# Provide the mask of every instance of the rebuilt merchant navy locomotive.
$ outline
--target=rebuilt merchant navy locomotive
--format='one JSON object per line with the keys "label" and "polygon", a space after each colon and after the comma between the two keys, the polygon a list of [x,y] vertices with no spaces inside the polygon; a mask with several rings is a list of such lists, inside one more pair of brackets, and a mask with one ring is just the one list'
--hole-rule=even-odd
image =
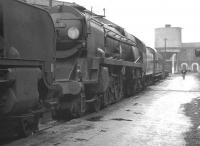
{"label": "rebuilt merchant navy locomotive", "polygon": [[69,5],[62,5],[53,7],[48,9],[54,23],[57,37],[56,42],[55,83],[54,84],[57,88],[57,90],[50,91],[47,95],[48,99],[57,99],[53,101],[54,105],[53,116],[56,118],[62,118],[70,115],[76,117],[81,115],[88,110],[97,111],[101,108],[118,101],[122,98],[130,96],[144,88],[146,81],[152,80],[163,77],[163,62],[162,58],[154,49],[146,48],[145,44],[137,38],[127,32],[121,27],[104,18],[103,16],[97,15],[87,10],[83,7],[75,4]]}
{"label": "rebuilt merchant navy locomotive", "polygon": [[56,93],[55,90],[49,93],[49,99],[56,99],[57,103],[54,109],[55,110],[54,117],[58,118],[69,115],[75,116],[79,116],[87,110],[92,110],[97,111],[102,107],[120,100],[124,96],[130,96],[137,90],[142,87],[146,60],[144,60],[146,51],[145,45],[140,40],[128,33],[121,27],[98,15],[93,14],[82,7],[77,5],[73,6],[67,6],[64,5],[60,6],[56,6],[49,9],[49,12],[53,20],[56,31],[57,38],[56,43],[55,81],[54,84],[57,88]]}
{"label": "rebuilt merchant navy locomotive", "polygon": [[128,97],[143,89],[147,85],[144,83],[163,77],[164,71],[163,61],[161,56],[154,49],[146,47],[144,43],[134,36],[128,33],[121,27],[104,18],[103,16],[97,15],[76,4],[55,6],[55,7],[45,7],[40,8],[15,0],[2,0],[0,3],[0,34],[1,38],[0,79],[0,126],[5,127],[10,121],[18,130],[23,135],[27,135],[37,129],[40,114],[47,108],[51,109],[53,118],[58,119],[65,118],[78,117],[82,115],[87,111],[97,111],[104,107],[116,102],[124,97]]}

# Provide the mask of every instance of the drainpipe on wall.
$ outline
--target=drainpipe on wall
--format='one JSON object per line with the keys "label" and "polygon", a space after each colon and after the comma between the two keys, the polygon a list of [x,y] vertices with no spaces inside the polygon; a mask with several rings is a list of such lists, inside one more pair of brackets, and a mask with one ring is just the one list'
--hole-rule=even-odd
{"label": "drainpipe on wall", "polygon": [[167,63],[167,57],[166,53],[167,45],[167,38],[164,38],[164,50],[165,48],[164,53],[164,59],[165,63],[164,61],[164,67],[166,71]]}
{"label": "drainpipe on wall", "polygon": [[175,59],[176,61],[175,57],[176,59],[176,54],[173,54],[172,57],[172,74],[176,73],[175,72]]}

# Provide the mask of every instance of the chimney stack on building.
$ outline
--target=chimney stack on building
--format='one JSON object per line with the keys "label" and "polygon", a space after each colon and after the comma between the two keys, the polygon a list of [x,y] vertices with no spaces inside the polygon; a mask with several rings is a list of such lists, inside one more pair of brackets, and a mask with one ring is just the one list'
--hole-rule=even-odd
{"label": "chimney stack on building", "polygon": [[170,24],[166,24],[165,27],[166,28],[170,28],[172,26]]}

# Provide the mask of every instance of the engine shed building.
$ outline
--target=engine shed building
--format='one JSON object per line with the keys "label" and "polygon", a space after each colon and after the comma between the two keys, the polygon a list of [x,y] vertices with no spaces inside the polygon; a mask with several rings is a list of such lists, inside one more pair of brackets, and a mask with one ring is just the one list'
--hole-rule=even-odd
{"label": "engine shed building", "polygon": [[184,43],[182,41],[182,28],[178,27],[170,27],[172,26],[168,24],[164,27],[155,29],[155,47],[158,51],[161,55],[162,54],[166,62],[165,66],[168,71],[173,74],[173,73],[177,73],[181,71],[184,68],[192,72],[200,72],[200,57],[198,57],[195,55],[195,51],[198,50],[200,50],[200,42],[196,42]]}

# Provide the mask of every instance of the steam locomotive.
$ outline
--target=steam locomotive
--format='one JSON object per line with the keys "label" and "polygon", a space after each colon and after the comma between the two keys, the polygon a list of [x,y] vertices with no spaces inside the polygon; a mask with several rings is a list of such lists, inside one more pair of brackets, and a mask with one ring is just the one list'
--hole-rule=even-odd
{"label": "steam locomotive", "polygon": [[125,97],[131,96],[145,88],[146,83],[153,82],[164,77],[164,62],[162,56],[154,49],[145,46],[145,44],[136,37],[126,32],[123,28],[108,20],[103,16],[95,14],[81,6],[75,4],[41,8],[37,7],[15,0],[8,1],[2,0],[0,3],[0,36],[1,46],[0,71],[0,127],[10,124],[17,131],[24,136],[28,135],[33,131],[37,129],[39,118],[44,109],[51,109],[53,118],[58,119],[75,117],[79,117],[88,111],[96,111],[120,100]]}
{"label": "steam locomotive", "polygon": [[56,94],[51,93],[52,97],[49,99],[56,99],[58,104],[55,108],[54,118],[59,118],[70,114],[75,117],[82,115],[86,111],[90,110],[93,111],[97,111],[103,107],[116,102],[120,100],[121,98],[133,95],[144,88],[145,84],[148,80],[152,80],[163,77],[163,60],[156,50],[145,46],[145,44],[137,38],[127,32],[121,27],[113,23],[102,16],[93,13],[80,6],[76,5],[68,6],[62,5],[53,7],[48,10],[51,15],[55,28],[57,36],[56,45],[55,80],[55,84],[57,88]]}

